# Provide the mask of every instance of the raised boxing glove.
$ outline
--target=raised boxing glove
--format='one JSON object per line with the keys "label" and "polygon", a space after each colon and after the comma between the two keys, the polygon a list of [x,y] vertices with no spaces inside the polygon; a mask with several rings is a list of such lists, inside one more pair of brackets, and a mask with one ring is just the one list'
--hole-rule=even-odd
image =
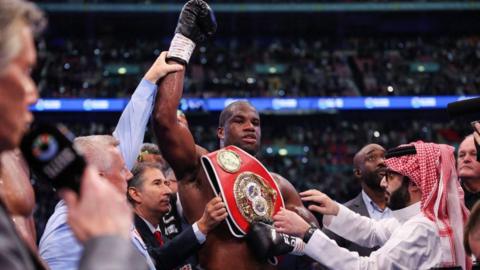
{"label": "raised boxing glove", "polygon": [[167,59],[171,59],[183,64],[187,64],[194,49],[196,43],[201,42],[212,36],[216,31],[217,25],[213,11],[205,1],[201,0],[189,0],[184,6],[181,11],[175,31],[175,35],[172,41],[167,55]]}

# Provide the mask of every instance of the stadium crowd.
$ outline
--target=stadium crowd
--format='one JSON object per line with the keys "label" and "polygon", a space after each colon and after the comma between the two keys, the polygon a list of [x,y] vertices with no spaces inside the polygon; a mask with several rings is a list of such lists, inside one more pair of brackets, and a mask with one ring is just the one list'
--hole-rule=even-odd
{"label": "stadium crowd", "polygon": [[[166,3],[183,4],[183,1],[177,0],[167,0],[163,1],[159,0],[120,0],[116,1],[108,0],[61,0],[63,1],[55,0],[39,0],[38,3],[124,3],[149,4]],[[316,2],[329,3],[333,2],[330,0],[320,0],[322,1],[314,0],[261,0],[259,1],[251,1],[257,3],[309,3]],[[344,0],[336,2],[347,3],[351,3],[374,2],[391,2],[388,0]],[[429,0],[420,0],[422,1],[414,0],[403,0],[395,2],[446,2],[446,0],[437,1]],[[238,0],[221,0],[215,2],[222,3],[238,3]],[[468,0],[461,0],[466,1]]]}
{"label": "stadium crowd", "polygon": [[[235,83],[236,73],[263,96],[309,95],[331,87],[344,95],[360,95],[386,87],[388,92],[410,91],[408,74],[421,74],[413,82],[435,81],[438,73],[450,78],[460,93],[474,87],[475,62],[478,58],[475,37],[460,38],[451,44],[447,39],[388,41],[349,39],[339,45],[323,41],[289,44],[273,41],[251,47],[234,40],[211,51],[207,45],[197,47],[198,53],[191,58],[196,45],[212,37],[218,28],[212,8],[202,0],[189,0],[183,8],[167,52],[148,42],[115,49],[100,41],[81,43],[59,39],[40,43],[38,50],[40,65],[36,74],[43,95],[85,96],[91,87],[96,93],[130,96],[128,103],[114,126],[100,122],[70,124],[79,136],[74,138],[65,128],[33,125],[34,116],[29,108],[38,100],[40,94],[31,73],[37,61],[36,39],[46,27],[45,15],[34,3],[23,0],[0,0],[0,215],[0,267],[7,269],[240,269],[471,269],[480,255],[480,152],[480,122],[443,121],[436,113],[431,122],[418,115],[412,119],[372,111],[364,115],[356,114],[284,116],[261,115],[250,102],[240,99],[228,104],[215,119],[209,115],[190,118],[178,109],[186,85],[185,96],[218,91],[209,83],[229,85],[222,92],[234,88],[246,90]],[[295,71],[300,66],[315,77],[324,71],[328,87],[302,85],[304,70]],[[470,112],[480,99],[459,102],[459,114]],[[432,52],[430,44],[443,44],[447,49]],[[453,62],[463,67],[461,74],[449,77],[455,69]],[[40,122],[53,122],[46,113]],[[31,181],[39,198],[36,206]],[[429,85],[435,94],[444,91]],[[146,68],[134,63],[151,62]],[[306,92],[294,93],[295,85]],[[58,54],[50,52],[52,41]],[[247,71],[250,60],[255,71]],[[49,217],[45,225],[37,223]],[[246,48],[245,55],[236,48]],[[57,189],[46,186],[45,180]],[[57,85],[49,88],[50,81]]]}
{"label": "stadium crowd", "polygon": [[[201,46],[193,56],[187,74],[185,85],[185,97],[283,97],[324,96],[435,95],[474,95],[480,84],[480,38],[476,36],[446,37],[378,38],[367,37],[359,38],[349,38],[339,41],[326,38],[315,40],[290,40],[285,38],[241,39],[234,38],[216,42],[211,46]],[[54,38],[42,41],[40,48],[39,83],[42,97],[128,97],[151,59],[159,55],[161,49],[168,46],[167,42],[142,40],[130,40],[120,41],[112,37],[93,40]]]}

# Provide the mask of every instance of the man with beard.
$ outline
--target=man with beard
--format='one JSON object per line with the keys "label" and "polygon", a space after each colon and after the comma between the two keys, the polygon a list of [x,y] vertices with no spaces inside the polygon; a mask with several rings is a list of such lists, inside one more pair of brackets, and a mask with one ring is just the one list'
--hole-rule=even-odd
{"label": "man with beard", "polygon": [[461,230],[466,222],[468,211],[463,202],[463,194],[457,180],[453,147],[430,143],[416,142],[387,151],[385,163],[389,169],[381,184],[386,190],[388,206],[392,209],[394,218],[385,219],[378,221],[363,217],[338,204],[319,191],[311,190],[302,193],[303,201],[311,201],[315,203],[308,208],[313,211],[317,211],[325,215],[323,222],[326,227],[345,238],[365,246],[382,246],[368,257],[362,257],[339,247],[319,230],[307,224],[293,212],[284,209],[274,217],[276,230],[301,237],[306,241],[305,254],[332,269],[429,269],[439,267],[459,267],[470,270],[471,263],[463,247]]}
{"label": "man with beard", "polygon": [[[354,176],[361,184],[362,190],[355,198],[345,203],[344,206],[361,215],[377,220],[391,217],[391,210],[386,206],[385,193],[385,189],[379,185],[385,174],[386,168],[384,161],[385,157],[385,149],[381,146],[377,144],[368,144],[355,154],[353,161],[354,163]],[[339,236],[324,228],[324,231],[328,236],[336,241],[338,245],[352,251],[358,252],[360,256],[367,256],[379,247],[369,248],[360,246]]]}
{"label": "man with beard", "polygon": [[[285,179],[277,175],[272,176],[253,156],[259,151],[261,137],[260,118],[258,112],[250,103],[243,101],[235,102],[227,106],[221,113],[217,133],[220,143],[221,150],[211,153],[196,145],[192,135],[188,129],[176,116],[183,89],[184,70],[165,77],[160,83],[153,115],[154,119],[154,131],[163,156],[173,169],[178,180],[179,195],[186,219],[191,223],[200,218],[207,203],[218,194],[225,202],[229,215],[226,222],[217,227],[211,232],[199,254],[200,265],[206,269],[232,269],[247,270],[276,268],[267,262],[266,258],[257,258],[258,253],[252,251],[251,248],[258,248],[262,243],[257,243],[249,247],[244,237],[249,230],[249,225],[256,220],[270,221],[274,213],[283,207],[294,210],[311,222],[315,222],[313,215],[305,209],[294,187]],[[206,3],[200,0],[191,0],[184,6],[177,25],[167,58],[186,65],[196,44],[216,32],[216,23],[212,11]],[[271,234],[263,233],[267,239]],[[274,245],[268,244],[270,248],[275,249]],[[234,204],[238,198],[238,205]]]}

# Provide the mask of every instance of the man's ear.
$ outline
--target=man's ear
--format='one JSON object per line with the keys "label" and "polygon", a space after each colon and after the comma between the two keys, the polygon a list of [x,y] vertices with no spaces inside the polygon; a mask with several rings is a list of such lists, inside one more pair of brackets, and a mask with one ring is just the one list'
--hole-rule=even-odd
{"label": "man's ear", "polygon": [[217,130],[217,135],[218,139],[219,139],[223,140],[224,138],[224,128],[222,127],[218,127]]}
{"label": "man's ear", "polygon": [[412,198],[412,196],[414,196],[420,199],[422,194],[421,190],[413,181],[409,181],[408,190]]}
{"label": "man's ear", "polygon": [[420,191],[419,187],[412,181],[409,181],[409,185],[408,188],[413,191],[418,191],[416,190]]}
{"label": "man's ear", "polygon": [[137,188],[133,187],[129,187],[127,191],[130,198],[137,203],[141,203],[141,195]]}
{"label": "man's ear", "polygon": [[357,168],[355,168],[353,169],[354,177],[358,179],[361,178],[361,170]]}

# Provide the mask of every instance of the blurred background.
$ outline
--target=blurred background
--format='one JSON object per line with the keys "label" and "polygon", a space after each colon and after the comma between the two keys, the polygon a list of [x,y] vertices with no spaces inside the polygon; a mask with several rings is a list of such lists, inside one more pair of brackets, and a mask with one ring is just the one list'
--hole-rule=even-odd
{"label": "blurred background", "polygon": [[[211,0],[210,4],[216,13],[219,29],[214,39],[198,45],[186,72],[185,88],[181,108],[185,112],[197,143],[211,151],[219,147],[215,135],[219,111],[233,99],[249,98],[262,113],[262,149],[260,158],[267,168],[284,176],[300,191],[310,188],[320,189],[340,202],[348,201],[360,191],[360,185],[353,179],[352,156],[365,144],[378,143],[387,148],[415,140],[422,140],[457,145],[470,130],[468,121],[449,119],[444,107],[449,102],[478,95],[480,82],[480,1],[387,1],[259,0],[251,1],[229,0]],[[39,62],[35,72],[42,99],[32,108],[38,121],[59,122],[66,124],[78,135],[111,133],[128,99],[145,72],[161,52],[168,49],[183,1],[166,1],[104,0],[80,1],[42,0],[37,2],[49,15],[49,28],[38,44]],[[37,220],[47,220],[57,199],[49,186],[35,182],[38,202]],[[145,136],[145,142],[155,141],[150,131]],[[43,231],[42,221],[36,228]]]}

